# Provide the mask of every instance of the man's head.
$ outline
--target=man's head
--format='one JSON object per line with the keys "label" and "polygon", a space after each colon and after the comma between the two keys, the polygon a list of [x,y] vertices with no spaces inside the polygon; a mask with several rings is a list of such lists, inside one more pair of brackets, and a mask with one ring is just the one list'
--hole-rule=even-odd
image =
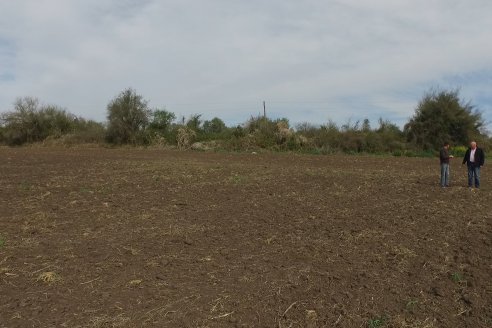
{"label": "man's head", "polygon": [[443,146],[445,149],[449,149],[450,144],[448,143],[450,142],[445,142],[444,141]]}
{"label": "man's head", "polygon": [[471,149],[476,149],[477,145],[478,144],[474,141],[473,140],[470,144]]}

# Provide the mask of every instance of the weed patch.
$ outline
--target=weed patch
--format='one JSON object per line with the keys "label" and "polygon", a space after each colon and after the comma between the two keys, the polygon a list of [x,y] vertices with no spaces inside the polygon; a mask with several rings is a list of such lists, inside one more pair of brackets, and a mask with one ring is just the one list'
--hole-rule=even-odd
{"label": "weed patch", "polygon": [[462,274],[458,272],[455,272],[451,274],[451,278],[453,282],[458,283],[463,282],[464,280],[463,276]]}
{"label": "weed patch", "polygon": [[379,328],[384,327],[384,326],[386,323],[386,318],[384,317],[380,317],[382,318],[378,318],[370,319],[368,322],[368,328]]}

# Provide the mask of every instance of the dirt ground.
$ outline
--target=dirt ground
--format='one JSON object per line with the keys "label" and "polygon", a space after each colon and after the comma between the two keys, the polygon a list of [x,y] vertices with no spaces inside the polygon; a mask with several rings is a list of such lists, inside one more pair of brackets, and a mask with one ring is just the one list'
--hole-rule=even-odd
{"label": "dirt ground", "polygon": [[1,148],[0,153],[0,327],[390,327],[492,327],[492,170],[485,166],[482,171],[482,190],[466,189],[465,171],[458,158],[451,164],[452,186],[448,189],[438,188],[438,159],[277,154],[234,154],[128,149],[85,149]]}

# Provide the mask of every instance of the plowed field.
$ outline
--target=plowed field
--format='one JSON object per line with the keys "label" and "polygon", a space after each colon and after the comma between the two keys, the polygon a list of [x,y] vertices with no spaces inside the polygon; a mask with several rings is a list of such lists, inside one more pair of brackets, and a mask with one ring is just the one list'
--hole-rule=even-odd
{"label": "plowed field", "polygon": [[485,166],[482,171],[482,190],[466,189],[466,173],[458,158],[451,165],[452,188],[442,189],[438,186],[439,165],[437,159],[354,156],[315,156],[284,154],[233,154],[127,149],[84,149],[2,148],[0,152],[0,327],[423,327],[492,327],[492,172]]}

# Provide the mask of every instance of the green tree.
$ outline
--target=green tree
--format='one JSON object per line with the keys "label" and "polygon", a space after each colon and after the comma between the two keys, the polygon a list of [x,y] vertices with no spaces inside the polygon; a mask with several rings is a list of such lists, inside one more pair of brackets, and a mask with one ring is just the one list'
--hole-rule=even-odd
{"label": "green tree", "polygon": [[484,126],[484,122],[481,113],[477,110],[468,102],[464,102],[460,99],[459,90],[431,90],[425,94],[418,104],[414,115],[405,126],[404,130],[408,141],[426,150],[437,149],[441,146],[443,142],[448,141],[458,145],[464,145],[468,143],[470,139],[476,138],[481,135],[480,129]]}
{"label": "green tree", "polygon": [[137,94],[135,90],[128,88],[122,92],[108,104],[107,109],[108,128],[107,135],[108,142],[119,144],[131,143],[132,144],[137,144],[143,135],[144,130],[148,125],[151,112],[148,108],[148,103],[142,96]]}
{"label": "green tree", "polygon": [[172,125],[172,124],[176,118],[176,115],[172,112],[170,112],[164,109],[160,110],[156,110],[152,112],[152,120],[150,123],[149,128],[155,131],[157,131],[163,134],[167,133],[170,129]]}
{"label": "green tree", "polygon": [[376,149],[379,151],[389,152],[400,151],[405,148],[405,135],[401,129],[396,125],[387,120],[380,118],[378,121],[379,126],[376,130],[376,135],[378,139],[378,144]]}
{"label": "green tree", "polygon": [[379,126],[377,130],[375,131],[378,133],[385,133],[392,134],[394,135],[396,139],[398,139],[403,136],[403,133],[397,125],[387,120],[383,120],[382,118],[379,118],[378,122]]}
{"label": "green tree", "polygon": [[220,118],[216,117],[209,121],[208,120],[203,123],[203,129],[205,133],[210,134],[219,134],[226,130],[226,124]]}
{"label": "green tree", "polygon": [[201,120],[202,115],[200,114],[194,114],[190,116],[191,117],[187,120],[186,125],[187,127],[195,131],[196,132],[200,131],[202,126],[202,118]]}
{"label": "green tree", "polygon": [[65,110],[53,105],[49,105],[41,108],[39,114],[39,118],[42,132],[46,136],[51,136],[57,138],[70,133],[74,131],[76,127],[76,116],[70,113]]}

